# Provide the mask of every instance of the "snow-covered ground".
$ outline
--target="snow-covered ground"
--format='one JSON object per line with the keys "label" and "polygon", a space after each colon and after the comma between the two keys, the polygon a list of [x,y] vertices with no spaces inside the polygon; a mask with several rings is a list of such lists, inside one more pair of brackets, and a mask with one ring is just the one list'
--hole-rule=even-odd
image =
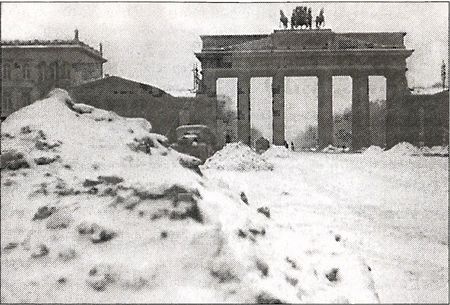
{"label": "snow-covered ground", "polygon": [[325,229],[341,236],[344,246],[362,256],[370,267],[381,302],[448,302],[448,158],[442,157],[405,156],[401,154],[379,152],[375,154],[348,154],[292,153],[290,158],[271,158],[267,160],[274,164],[273,171],[262,171],[242,172],[205,169],[205,175],[226,182],[233,188],[246,193],[251,204],[269,206],[273,220],[303,234]]}
{"label": "snow-covered ground", "polygon": [[[23,108],[9,116],[1,125],[1,302],[111,303],[144,302],[260,303],[279,302],[297,303],[330,302],[372,303],[379,301],[369,265],[348,244],[351,240],[343,233],[328,230],[325,224],[300,226],[303,217],[290,217],[285,213],[290,209],[293,216],[302,205],[286,199],[296,193],[296,185],[279,175],[294,170],[287,161],[281,170],[272,171],[272,164],[255,154],[249,164],[241,151],[248,148],[230,144],[227,152],[235,156],[235,162],[226,164],[241,170],[242,176],[230,174],[232,185],[242,178],[246,184],[249,194],[227,184],[220,178],[202,176],[198,169],[199,161],[168,148],[165,137],[151,133],[151,124],[145,120],[124,118],[113,113],[80,104],[73,104],[65,90],[55,90],[45,99]],[[230,161],[221,152],[210,165]],[[256,183],[257,179],[265,177],[280,179]],[[261,174],[253,176],[256,167]],[[319,188],[311,191],[321,195]]]}

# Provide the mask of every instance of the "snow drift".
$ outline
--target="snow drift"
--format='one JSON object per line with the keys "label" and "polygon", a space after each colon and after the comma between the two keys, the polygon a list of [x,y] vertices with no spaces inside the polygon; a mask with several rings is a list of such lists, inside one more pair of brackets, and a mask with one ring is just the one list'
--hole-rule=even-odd
{"label": "snow drift", "polygon": [[271,145],[271,147],[262,154],[265,158],[289,158],[291,155],[291,153],[287,147],[281,146]]}
{"label": "snow drift", "polygon": [[426,156],[438,156],[447,157],[449,156],[448,147],[449,146],[434,146],[430,148],[431,147],[423,147],[419,148],[421,155]]}
{"label": "snow drift", "polygon": [[240,142],[238,143],[229,143],[223,148],[208,159],[203,166],[205,168],[210,168],[224,170],[236,170],[240,171],[257,170],[273,170],[273,164],[267,161],[265,157],[257,153],[248,146]]}
{"label": "snow drift", "polygon": [[384,152],[383,148],[382,148],[378,146],[373,145],[369,147],[362,152],[363,155],[377,156],[382,154]]}
{"label": "snow drift", "polygon": [[390,149],[385,152],[384,155],[396,157],[403,156],[437,156],[448,157],[448,146],[434,146],[430,148],[425,146],[419,148],[410,143],[406,142],[401,142],[394,146]]}
{"label": "snow drift", "polygon": [[350,149],[346,147],[347,148],[337,147],[336,147],[332,145],[329,145],[323,149],[322,148],[322,152],[327,153],[342,153],[349,152]]}
{"label": "snow drift", "polygon": [[416,147],[410,143],[406,142],[402,142],[397,144],[390,149],[388,150],[384,153],[385,155],[394,156],[415,156],[420,155],[420,150]]}
{"label": "snow drift", "polygon": [[[299,232],[280,226],[267,209],[252,205],[245,196],[200,175],[197,160],[167,148],[165,137],[150,132],[151,125],[145,120],[123,118],[115,114],[85,105],[73,104],[65,90],[54,90],[47,99],[41,100],[14,113],[2,123],[1,232],[2,302],[117,302],[260,302],[374,302],[378,300],[368,266],[344,246],[346,240],[331,232]],[[267,164],[260,160],[255,164]]]}

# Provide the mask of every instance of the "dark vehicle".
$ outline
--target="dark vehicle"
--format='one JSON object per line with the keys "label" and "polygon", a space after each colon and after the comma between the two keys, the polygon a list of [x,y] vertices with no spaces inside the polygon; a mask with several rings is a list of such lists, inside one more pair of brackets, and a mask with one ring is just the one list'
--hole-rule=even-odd
{"label": "dark vehicle", "polygon": [[215,150],[216,143],[216,139],[214,134],[208,126],[202,125],[181,125],[176,130],[177,142],[170,146],[179,152],[193,156],[199,158],[203,162],[213,154]]}
{"label": "dark vehicle", "polygon": [[266,151],[270,146],[270,142],[266,139],[263,137],[259,137],[255,142],[255,150],[260,154]]}

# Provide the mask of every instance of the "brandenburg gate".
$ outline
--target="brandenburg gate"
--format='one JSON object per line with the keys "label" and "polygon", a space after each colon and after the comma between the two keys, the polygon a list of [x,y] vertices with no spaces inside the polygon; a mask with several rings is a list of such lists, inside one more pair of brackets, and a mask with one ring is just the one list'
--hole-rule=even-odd
{"label": "brandenburg gate", "polygon": [[314,76],[318,78],[318,129],[319,147],[325,147],[333,142],[332,76],[352,76],[352,148],[357,149],[370,146],[369,75],[385,76],[386,80],[386,99],[387,103],[386,128],[387,147],[394,146],[397,142],[401,122],[399,122],[400,102],[409,92],[405,76],[406,68],[406,59],[414,52],[405,48],[404,41],[405,32],[338,33],[325,29],[318,30],[275,30],[272,34],[260,35],[212,35],[202,36],[202,51],[195,54],[201,63],[202,77],[198,94],[216,98],[216,83],[219,78],[237,78],[238,122],[238,140],[250,144],[250,81],[252,77],[272,77],[273,145],[283,145],[285,140],[285,77]]}

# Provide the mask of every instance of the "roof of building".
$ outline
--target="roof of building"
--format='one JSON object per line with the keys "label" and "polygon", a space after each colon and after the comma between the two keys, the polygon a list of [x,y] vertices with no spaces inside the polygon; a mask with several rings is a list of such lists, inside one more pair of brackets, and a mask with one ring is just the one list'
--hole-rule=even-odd
{"label": "roof of building", "polygon": [[157,87],[146,84],[132,80],[117,76],[111,75],[107,75],[106,77],[86,82],[77,86],[73,87],[73,89],[79,89],[93,87],[108,83],[109,82],[116,82],[127,83],[141,87],[144,90],[151,92],[157,91],[160,94],[166,96],[172,97],[172,95]]}
{"label": "roof of building", "polygon": [[376,50],[384,50],[401,49],[405,50],[403,37],[407,34],[403,32],[360,32],[338,33],[334,32],[329,29],[322,29],[318,30],[276,30],[272,33],[267,35],[205,35],[201,36],[203,44],[201,53],[218,52],[268,51],[287,50],[297,51],[310,50],[352,50],[356,49],[363,50],[371,49]]}
{"label": "roof of building", "polygon": [[59,39],[51,40],[41,40],[37,39],[31,40],[2,40],[1,45],[2,49],[13,48],[76,48],[81,50],[85,52],[91,56],[103,62],[107,61],[99,50],[97,50],[85,43],[76,38],[71,40],[63,40]]}

